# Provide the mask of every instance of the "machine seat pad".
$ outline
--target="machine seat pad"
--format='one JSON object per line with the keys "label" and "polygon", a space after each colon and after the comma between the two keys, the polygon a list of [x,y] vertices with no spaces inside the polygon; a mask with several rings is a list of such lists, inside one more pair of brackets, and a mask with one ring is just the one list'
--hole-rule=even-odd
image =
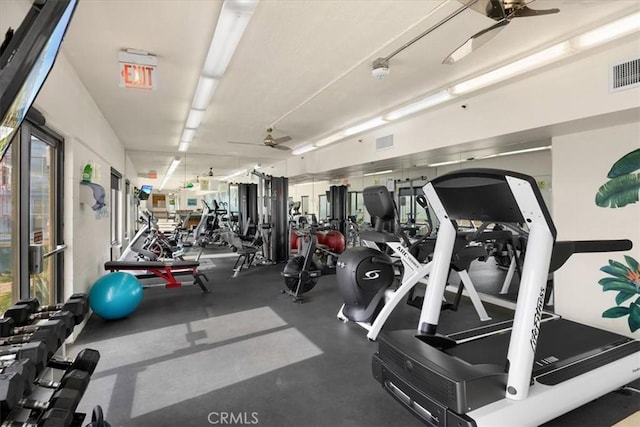
{"label": "machine seat pad", "polygon": [[169,267],[173,270],[199,267],[199,261],[179,261],[164,263],[166,262],[154,261],[143,261],[139,262],[123,261],[107,261],[104,265],[105,270],[139,270],[156,269]]}
{"label": "machine seat pad", "polygon": [[391,233],[386,232],[370,231],[364,231],[360,233],[360,239],[377,243],[398,242],[400,241],[398,237]]}

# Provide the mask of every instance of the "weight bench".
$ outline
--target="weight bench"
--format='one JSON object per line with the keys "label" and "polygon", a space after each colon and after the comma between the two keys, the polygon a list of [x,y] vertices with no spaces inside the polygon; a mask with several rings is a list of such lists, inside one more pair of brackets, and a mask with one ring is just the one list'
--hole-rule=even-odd
{"label": "weight bench", "polygon": [[153,274],[136,275],[138,278],[159,277],[165,281],[165,288],[175,288],[182,287],[183,284],[176,279],[174,273],[182,274],[190,272],[194,279],[194,283],[200,287],[203,293],[209,293],[210,291],[206,286],[202,279],[209,281],[204,274],[197,271],[199,265],[199,261],[178,261],[171,263],[166,263],[158,261],[143,261],[139,262],[121,261],[109,261],[104,264],[104,269],[111,272],[118,271],[148,271]]}

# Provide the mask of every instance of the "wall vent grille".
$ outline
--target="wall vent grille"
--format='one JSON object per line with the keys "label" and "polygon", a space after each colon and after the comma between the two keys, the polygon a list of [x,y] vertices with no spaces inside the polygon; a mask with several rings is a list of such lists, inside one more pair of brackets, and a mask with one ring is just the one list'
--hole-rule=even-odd
{"label": "wall vent grille", "polygon": [[612,65],[610,72],[610,92],[618,91],[632,88],[640,85],[640,58],[631,60]]}
{"label": "wall vent grille", "polygon": [[376,151],[389,149],[392,148],[394,143],[393,138],[393,134],[382,137],[376,139]]}

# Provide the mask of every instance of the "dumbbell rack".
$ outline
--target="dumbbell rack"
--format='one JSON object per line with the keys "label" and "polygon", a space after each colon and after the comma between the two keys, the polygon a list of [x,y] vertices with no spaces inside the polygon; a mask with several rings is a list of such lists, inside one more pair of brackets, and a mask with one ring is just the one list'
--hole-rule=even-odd
{"label": "dumbbell rack", "polygon": [[[86,414],[76,412],[77,407],[83,397],[100,356],[96,350],[83,349],[74,360],[65,359],[65,345],[54,328],[48,328],[45,333],[55,335],[56,339],[47,338],[44,346],[43,333],[35,333],[41,325],[51,326],[50,318],[55,318],[58,323],[65,325],[65,338],[69,336],[75,326],[83,321],[88,311],[88,303],[86,294],[74,294],[66,303],[53,306],[41,307],[36,299],[23,300],[6,310],[4,319],[0,319],[1,339],[6,344],[19,336],[24,344],[0,347],[0,420],[1,427],[68,427],[82,426]],[[30,337],[40,342],[29,342]],[[37,351],[27,350],[38,346]]]}

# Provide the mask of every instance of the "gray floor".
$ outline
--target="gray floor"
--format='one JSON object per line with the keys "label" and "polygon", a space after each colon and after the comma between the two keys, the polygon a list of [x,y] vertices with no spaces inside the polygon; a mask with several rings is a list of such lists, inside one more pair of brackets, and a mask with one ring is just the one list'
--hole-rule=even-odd
{"label": "gray floor", "polygon": [[[234,258],[204,258],[202,262],[210,279],[211,294],[202,295],[197,287],[190,286],[178,289],[146,288],[143,301],[138,310],[127,319],[107,322],[93,316],[74,346],[69,349],[72,354],[87,346],[101,351],[102,358],[79,410],[90,412],[92,405],[99,404],[105,409],[108,421],[114,426],[204,426],[216,424],[256,424],[268,426],[417,426],[422,424],[386,394],[371,375],[370,362],[377,345],[368,341],[360,326],[339,322],[335,316],[341,304],[333,275],[323,277],[302,304],[294,304],[287,295],[282,294],[281,265],[251,268],[232,280],[230,270]],[[552,422],[548,426],[609,426],[640,409],[637,395],[611,393]],[[477,318],[470,305],[464,304],[457,313],[443,312],[442,325],[455,320],[458,328],[475,323]],[[418,311],[406,305],[393,315],[388,328],[414,328]],[[493,267],[487,263],[474,278],[479,287],[489,288]],[[489,313],[496,317],[504,316],[504,310],[488,306]]]}

